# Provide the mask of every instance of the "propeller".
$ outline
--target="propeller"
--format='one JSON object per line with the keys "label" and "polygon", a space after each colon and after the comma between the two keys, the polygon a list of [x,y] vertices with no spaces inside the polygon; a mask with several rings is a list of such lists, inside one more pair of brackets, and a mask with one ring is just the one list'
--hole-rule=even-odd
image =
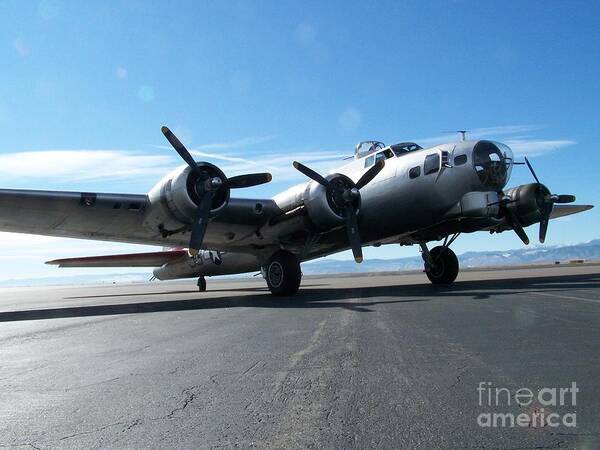
{"label": "propeller", "polygon": [[323,186],[326,190],[327,199],[332,209],[338,210],[344,218],[346,231],[355,261],[360,264],[363,261],[362,246],[357,223],[357,210],[360,203],[360,190],[375,178],[380,171],[385,167],[385,160],[380,160],[364,173],[359,180],[355,183],[347,176],[340,174],[334,174],[327,179],[308,167],[297,161],[292,162],[294,167],[309,178]]}
{"label": "propeller", "polygon": [[228,179],[222,172],[215,167],[216,176],[212,176],[209,170],[205,167],[197,164],[190,153],[177,137],[172,133],[168,127],[164,126],[160,129],[165,137],[190,168],[196,179],[194,189],[199,198],[198,207],[194,216],[191,233],[189,247],[189,251],[192,256],[196,256],[201,248],[208,223],[210,219],[210,214],[214,198],[219,190],[224,190],[250,187],[270,182],[272,178],[271,173],[257,173],[240,175]]}
{"label": "propeller", "polygon": [[[554,203],[572,203],[577,199],[572,195],[562,195],[552,194],[546,186],[541,183],[533,167],[527,157],[525,157],[525,162],[537,184],[535,191],[535,202],[540,213],[539,224],[540,222],[539,235],[539,239],[540,243],[544,243],[547,234],[549,222]],[[500,205],[504,212],[505,216],[507,222],[523,242],[527,245],[529,244],[529,239],[522,226],[515,212],[507,205],[515,201],[508,196],[503,196]]]}
{"label": "propeller", "polygon": [[536,181],[540,186],[536,193],[537,194],[536,199],[540,208],[541,217],[540,218],[539,239],[540,243],[544,243],[547,233],[551,213],[553,208],[553,204],[558,203],[570,203],[575,202],[576,198],[574,195],[563,195],[551,194],[549,190],[542,184],[540,182],[532,166],[527,157],[525,157],[525,162]]}
{"label": "propeller", "polygon": [[529,245],[530,241],[529,238],[520,222],[519,221],[517,216],[512,209],[508,208],[507,204],[511,202],[509,197],[508,200],[502,201],[500,203],[503,208],[507,222],[513,230],[522,241],[525,245]]}

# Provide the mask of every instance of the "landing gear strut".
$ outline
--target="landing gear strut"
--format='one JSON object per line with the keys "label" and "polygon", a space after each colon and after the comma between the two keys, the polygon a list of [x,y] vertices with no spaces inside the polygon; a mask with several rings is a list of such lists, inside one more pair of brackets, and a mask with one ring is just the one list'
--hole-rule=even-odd
{"label": "landing gear strut", "polygon": [[205,292],[206,290],[206,281],[205,277],[201,276],[202,277],[199,277],[197,284],[200,293],[201,292]]}
{"label": "landing gear strut", "polygon": [[279,251],[272,256],[267,264],[263,268],[263,272],[269,289],[273,295],[280,296],[288,296],[296,294],[300,286],[301,276],[300,264],[298,258],[292,253],[285,251]]}
{"label": "landing gear strut", "polygon": [[435,247],[429,251],[425,243],[420,243],[426,274],[429,280],[434,284],[452,284],[455,280],[459,271],[459,265],[458,260],[455,254],[448,246],[456,239],[457,235],[455,235],[449,240],[446,238],[443,245]]}

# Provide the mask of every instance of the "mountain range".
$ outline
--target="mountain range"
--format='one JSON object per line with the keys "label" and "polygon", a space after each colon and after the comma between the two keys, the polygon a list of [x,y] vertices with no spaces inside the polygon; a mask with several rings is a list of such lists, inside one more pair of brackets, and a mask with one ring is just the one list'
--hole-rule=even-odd
{"label": "mountain range", "polygon": [[[589,242],[571,245],[528,247],[520,249],[504,251],[471,251],[458,255],[461,268],[540,264],[560,262],[567,262],[571,260],[600,260],[600,239],[596,239]],[[423,266],[421,255],[417,256],[392,259],[369,259],[358,265],[352,260],[320,259],[305,263],[302,267],[303,275],[326,274],[378,272],[421,270]],[[146,282],[151,276],[150,269],[147,274],[141,273],[129,273],[95,274],[71,276],[66,274],[61,276],[35,279],[4,280],[0,282],[0,287],[41,286],[50,285],[72,285],[85,284]]]}
{"label": "mountain range", "polygon": [[[528,247],[520,249],[504,251],[471,251],[458,255],[461,268],[540,264],[560,262],[566,262],[572,260],[600,260],[600,239],[596,239],[589,242],[571,245]],[[302,269],[304,274],[339,273],[376,272],[411,270],[422,269],[423,261],[420,255],[394,259],[368,259],[359,265],[350,260],[320,259],[304,264]]]}

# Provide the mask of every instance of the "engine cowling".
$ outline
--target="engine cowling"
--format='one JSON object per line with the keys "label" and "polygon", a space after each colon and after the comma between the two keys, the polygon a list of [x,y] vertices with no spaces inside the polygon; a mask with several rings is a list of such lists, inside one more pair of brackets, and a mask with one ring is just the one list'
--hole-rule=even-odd
{"label": "engine cowling", "polygon": [[307,185],[304,195],[304,203],[307,209],[308,214],[313,223],[320,227],[325,229],[337,226],[343,224],[345,220],[344,215],[345,201],[342,197],[343,188],[347,188],[347,192],[353,189],[357,191],[351,200],[357,214],[360,208],[360,195],[355,188],[355,184],[350,178],[345,175],[336,173],[325,177],[331,183],[332,187],[328,188],[316,182],[312,182]]}
{"label": "engine cowling", "polygon": [[[222,180],[226,180],[224,173],[216,166],[207,162],[197,163],[200,170],[195,172],[188,166],[178,168],[153,187],[149,194],[150,205],[146,214],[145,225],[154,230],[158,230],[167,235],[171,231],[180,230],[192,223],[201,201],[201,197],[198,188],[200,179],[217,177]],[[230,190],[225,182],[215,193],[211,203],[210,217],[216,217],[226,207],[230,197]]]}
{"label": "engine cowling", "polygon": [[515,187],[505,191],[505,196],[510,198],[510,201],[506,204],[506,208],[511,210],[517,217],[521,225],[525,227],[533,224],[539,222],[542,216],[543,209],[547,206],[547,199],[551,194],[548,188],[544,185],[540,183],[532,183]]}

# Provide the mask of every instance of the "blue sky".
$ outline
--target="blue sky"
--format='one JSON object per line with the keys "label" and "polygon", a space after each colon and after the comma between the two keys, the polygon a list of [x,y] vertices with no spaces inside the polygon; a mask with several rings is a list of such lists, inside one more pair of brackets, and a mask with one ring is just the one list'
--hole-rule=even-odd
{"label": "blue sky", "polygon": [[[473,130],[472,137],[495,138],[530,156],[539,176],[556,193],[575,193],[580,203],[598,202],[600,70],[600,3],[568,1],[337,2],[235,1],[197,2],[10,0],[2,2],[0,36],[0,187],[144,193],[168,170],[181,163],[160,132],[160,125],[168,124],[199,157],[219,164],[230,174],[269,169],[275,178],[272,184],[243,191],[244,196],[269,196],[302,179],[290,166],[294,157],[323,170],[335,167],[359,140],[376,139],[389,143],[410,140],[428,144],[455,139],[443,131],[464,128]],[[40,263],[53,257],[137,250],[143,247],[0,234],[0,272],[4,278],[63,274]],[[548,245],[599,238],[600,214],[596,210],[551,223]],[[455,245],[457,251],[516,248],[522,244],[510,233],[492,237],[484,233],[462,236]],[[366,256],[388,258],[418,253],[416,248],[367,249]],[[525,169],[517,167],[509,185],[532,181]]]}

